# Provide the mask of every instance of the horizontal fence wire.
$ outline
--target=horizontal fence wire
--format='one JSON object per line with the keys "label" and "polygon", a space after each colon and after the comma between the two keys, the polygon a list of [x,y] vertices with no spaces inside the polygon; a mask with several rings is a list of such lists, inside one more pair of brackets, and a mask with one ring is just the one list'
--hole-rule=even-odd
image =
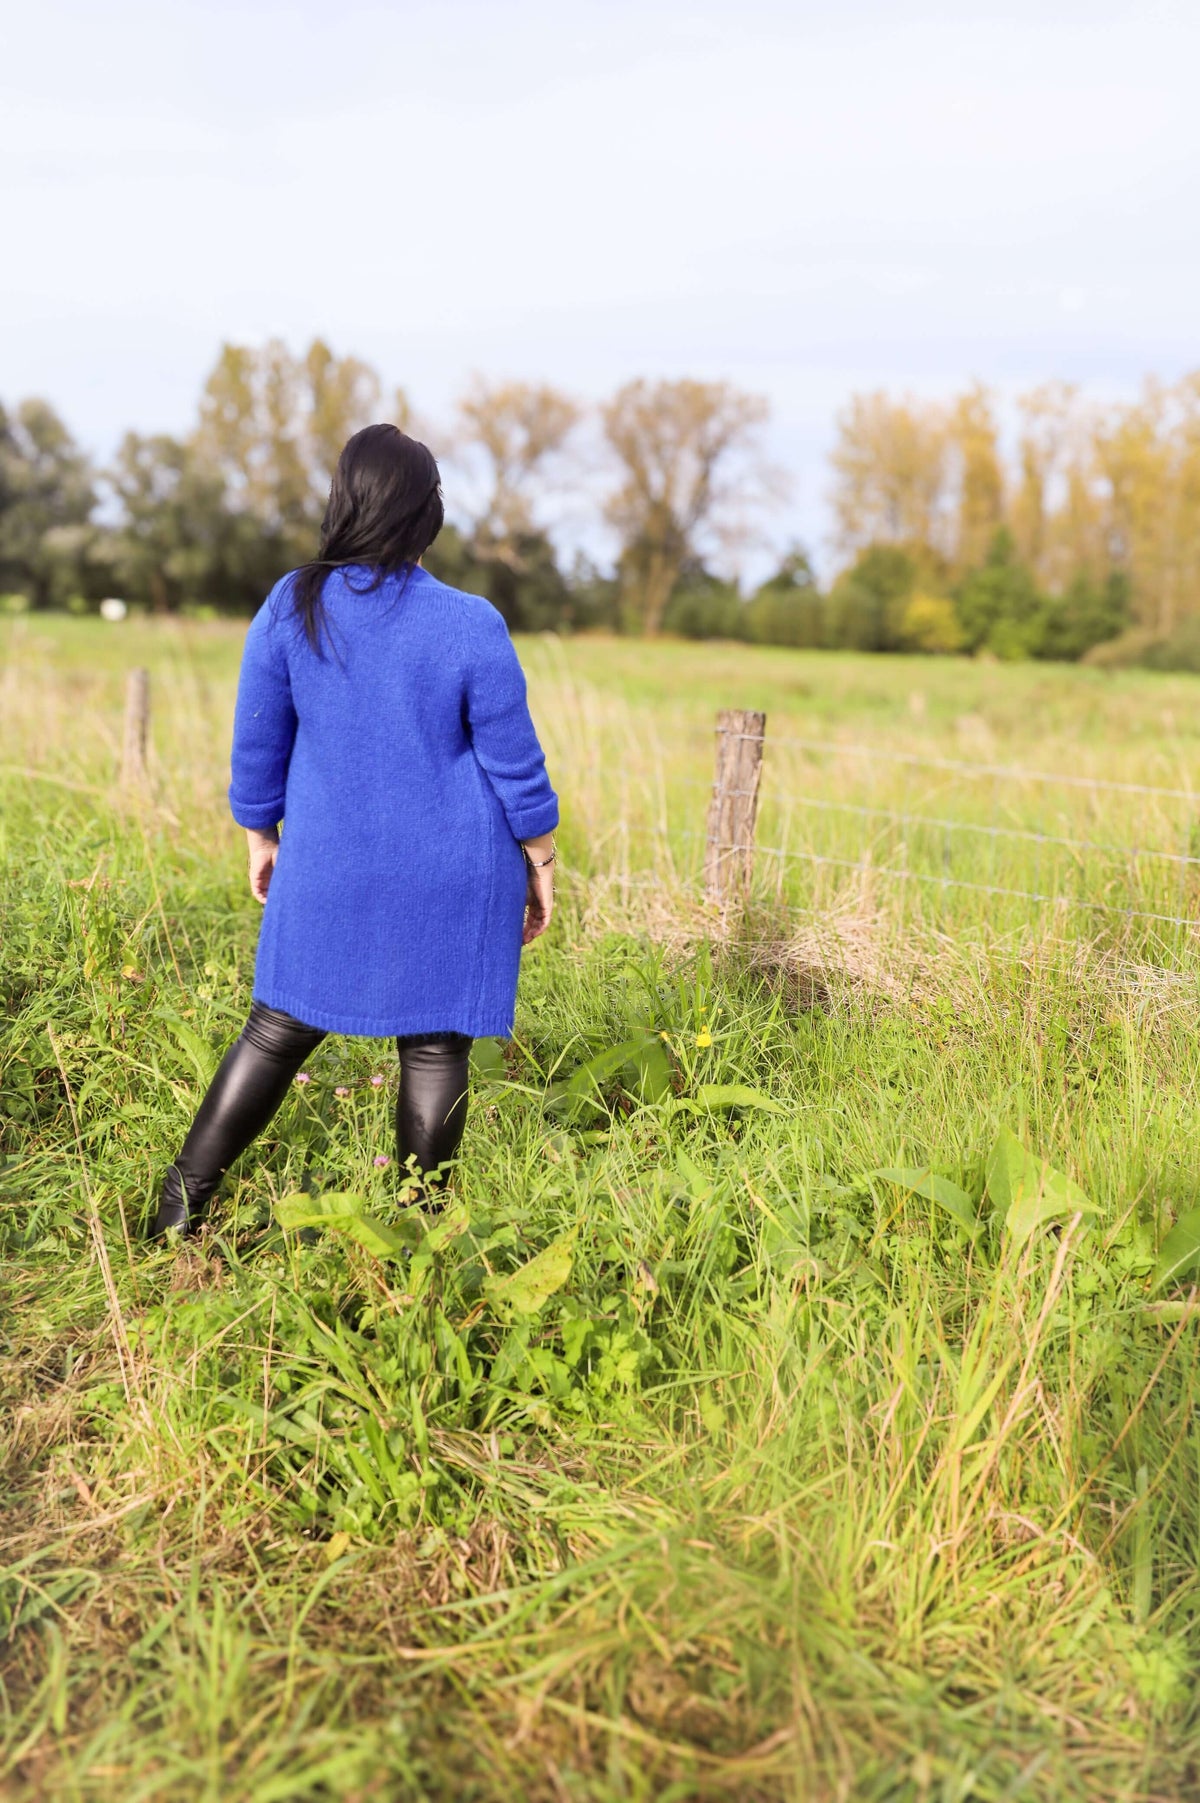
{"label": "horizontal fence wire", "polygon": [[[1168,852],[1138,845],[1122,846],[1086,839],[1044,833],[1038,830],[962,821],[942,817],[807,796],[790,792],[786,798],[788,805],[833,813],[845,813],[910,827],[928,827],[944,832],[961,832],[997,838],[1009,838],[1040,846],[1053,846],[1130,859],[1151,858],[1178,866],[1200,866],[1200,855]],[[714,794],[719,786],[698,778],[688,778],[683,781],[689,786],[704,787]],[[761,798],[762,790],[721,790],[723,794],[748,797],[758,794]]]}
{"label": "horizontal fence wire", "polygon": [[[1109,914],[1126,921],[1144,921],[1188,928],[1194,931],[1200,926],[1200,918],[1140,909],[1119,904],[1095,902],[1048,891],[1027,890],[892,866],[879,866],[864,858],[856,859],[770,846],[755,846],[755,853],[780,860],[852,871],[867,876],[928,884],[943,890],[952,889],[970,893],[1049,905],[1065,910],[1078,909]],[[608,872],[583,877],[588,887],[603,886],[616,890],[662,891],[668,886],[667,879],[657,874]],[[704,834],[688,831],[671,837],[693,842],[706,842]],[[746,847],[727,842],[717,842],[715,850],[744,852]],[[677,881],[684,889],[693,889],[696,879],[677,876]],[[801,912],[820,912],[811,908],[802,908]]]}
{"label": "horizontal fence wire", "polygon": [[[1200,924],[1197,917],[1161,913],[1117,904],[1091,901],[1058,893],[1026,890],[893,866],[876,865],[865,858],[856,859],[756,844],[753,853],[786,862],[800,862],[816,866],[826,865],[874,876],[928,884],[944,889],[954,889],[1070,908],[1111,913],[1123,919],[1144,920],[1195,928]],[[716,851],[744,852],[746,848],[730,842],[716,842]],[[675,838],[705,841],[705,834],[686,831]]]}
{"label": "horizontal fence wire", "polygon": [[[1200,923],[1198,915],[1126,903],[1084,898],[1039,882],[1043,851],[1062,850],[1081,863],[1086,856],[1125,861],[1132,873],[1148,864],[1178,872],[1178,904],[1184,904],[1187,873],[1200,866],[1200,855],[1189,850],[1171,851],[1137,843],[1130,845],[991,821],[975,822],[897,808],[796,793],[772,794],[773,785],[764,782],[749,789],[727,789],[697,776],[675,779],[684,787],[703,787],[708,793],[777,803],[786,810],[803,809],[830,817],[840,815],[917,834],[936,833],[943,839],[943,861],[949,861],[949,842],[955,834],[1032,849],[1038,855],[1033,887],[986,881],[906,865],[875,864],[867,851],[858,857],[756,842],[754,852],[784,865],[824,867],[947,891],[1101,915],[1119,920],[1194,930]],[[978,780],[1038,785],[1193,803],[1200,801],[1200,793],[1191,789],[950,758],[858,743],[843,743],[799,735],[745,733],[717,724],[716,737],[752,741],[773,752],[787,746],[831,760],[846,756]],[[706,834],[689,830],[664,835],[677,842],[706,844],[715,853],[745,853],[746,846],[729,841],[710,842]]]}
{"label": "horizontal fence wire", "polygon": [[1042,772],[1015,766],[991,765],[898,751],[889,748],[827,741],[788,735],[771,736],[764,739],[755,734],[728,733],[720,726],[714,730],[720,736],[751,740],[773,750],[780,745],[794,746],[828,756],[851,756],[929,768],[971,777],[985,777],[1106,791],[1116,793],[1200,802],[1200,791],[1121,781],[1071,773]]}

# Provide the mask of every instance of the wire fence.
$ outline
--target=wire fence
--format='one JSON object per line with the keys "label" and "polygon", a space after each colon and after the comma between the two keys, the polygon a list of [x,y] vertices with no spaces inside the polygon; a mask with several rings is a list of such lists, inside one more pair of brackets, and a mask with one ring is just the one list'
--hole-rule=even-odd
{"label": "wire fence", "polygon": [[[889,765],[919,766],[976,778],[1006,779],[1065,787],[1200,802],[1200,791],[1099,778],[1079,773],[1055,773],[1032,770],[1017,766],[987,764],[900,751],[893,748],[785,735],[772,736],[768,742],[772,750],[782,746],[795,747],[829,756],[848,756],[883,762]],[[722,733],[723,737],[750,739],[755,735]]]}
{"label": "wire fence", "polygon": [[[1150,931],[1154,955],[1195,956],[1200,917],[1200,789],[1071,772],[1059,772],[797,735],[732,730],[718,723],[717,780],[680,774],[671,787],[707,793],[710,811],[707,828],[667,821],[661,834],[692,886],[726,857],[753,867],[752,887],[808,914],[846,899],[849,878],[859,886],[889,884],[957,915],[950,925],[1012,926],[1048,914],[1060,932],[1093,935],[1103,927]],[[730,782],[729,743],[757,746],[762,760],[747,783],[743,757],[738,782]],[[1101,804],[1129,821],[1130,837],[1122,842],[1119,830],[1092,832]],[[961,788],[967,800],[960,815],[945,808],[946,791]],[[1035,812],[1055,809],[1056,819],[1028,820],[1030,788],[1040,796]],[[931,809],[919,779],[926,771],[944,806]],[[902,785],[903,799],[861,792],[881,784]],[[732,833],[717,821],[745,816]],[[1081,806],[1093,817],[1076,823]]]}

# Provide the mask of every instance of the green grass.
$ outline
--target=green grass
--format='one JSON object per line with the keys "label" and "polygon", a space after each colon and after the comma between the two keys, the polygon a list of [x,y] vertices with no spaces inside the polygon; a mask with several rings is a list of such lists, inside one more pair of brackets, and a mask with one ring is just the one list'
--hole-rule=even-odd
{"label": "green grass", "polygon": [[[1187,788],[1199,686],[1185,678],[595,641],[525,643],[534,707],[565,802],[563,903],[551,935],[525,958],[516,1040],[479,1049],[475,1099],[452,1206],[435,1218],[406,1209],[389,1166],[394,1052],[383,1042],[330,1038],[261,1145],[232,1174],[206,1240],[182,1252],[140,1246],[137,1224],[247,1003],[258,917],[223,800],[238,629],[34,620],[4,629],[0,698],[3,1547],[0,1583],[0,1795],[81,1799],[853,1799],[922,1803],[1012,1799],[1188,1799],[1200,1788],[1197,1381],[1190,1264],[1155,1266],[1171,1226],[1200,1205],[1197,966],[1190,927],[1162,933],[1089,906],[1155,898],[1143,858],[1092,859],[1041,844],[1040,883],[1071,904],[1023,904],[876,872],[947,873],[944,848],[893,822],[804,806],[814,798],[1153,849],[1190,843],[1188,805],[996,781],[784,745],[788,737]],[[745,921],[717,918],[693,893],[716,706],[766,706],[769,743],[761,839],[847,865],[761,862]],[[157,722],[151,797],[116,791],[123,672],[150,665]],[[281,1227],[277,1204],[301,1191],[310,1217],[344,1195],[402,1253],[377,1260],[346,1227]],[[1033,878],[1029,849],[952,834],[950,874]],[[1006,1130],[1042,1162],[1008,1205]],[[1191,918],[1190,876],[1170,897]]]}

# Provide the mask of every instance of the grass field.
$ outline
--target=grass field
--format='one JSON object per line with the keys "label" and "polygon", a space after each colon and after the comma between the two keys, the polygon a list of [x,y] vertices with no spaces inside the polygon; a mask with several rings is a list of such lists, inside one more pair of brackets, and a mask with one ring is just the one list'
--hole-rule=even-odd
{"label": "grass field", "polygon": [[[258,915],[224,797],[238,627],[27,619],[0,625],[2,1440],[0,1795],[76,1799],[772,1800],[1187,1799],[1200,1795],[1200,1444],[1192,1278],[1200,1245],[1199,1001],[1193,869],[1198,683],[1136,673],[594,640],[523,642],[534,710],[564,804],[562,903],[552,933],[526,956],[515,1041],[478,1047],[475,1099],[453,1203],[437,1217],[405,1208],[388,1153],[394,1054],[385,1042],[328,1039],[257,1153],[234,1171],[203,1243],[177,1251],[139,1245],[139,1220],[248,1001]],[[745,918],[718,918],[696,895],[716,708],[766,707],[768,739],[757,871]],[[116,786],[125,670],[150,667],[156,719],[150,795],[123,797]],[[956,765],[1069,774],[1184,796],[965,773]]]}

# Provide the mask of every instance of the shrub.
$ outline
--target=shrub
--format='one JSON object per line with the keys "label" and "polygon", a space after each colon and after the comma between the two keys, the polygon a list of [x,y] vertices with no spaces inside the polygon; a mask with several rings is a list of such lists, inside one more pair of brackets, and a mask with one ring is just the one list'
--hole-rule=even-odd
{"label": "shrub", "polygon": [[722,638],[737,639],[745,636],[744,607],[737,589],[702,571],[687,577],[676,587],[664,612],[662,626],[665,632],[692,639]]}
{"label": "shrub", "polygon": [[1085,572],[1078,572],[1062,595],[1045,597],[1043,601],[1040,641],[1034,654],[1042,658],[1076,661],[1098,645],[1115,640],[1128,625],[1131,599],[1128,578],[1124,572],[1114,571],[1100,584]]}
{"label": "shrub", "polygon": [[1139,660],[1146,668],[1167,672],[1200,673],[1200,616],[1193,615],[1182,620],[1168,636],[1151,641],[1144,649]]}
{"label": "shrub", "polygon": [[901,635],[904,648],[912,651],[932,653],[952,653],[962,649],[963,635],[953,602],[947,597],[918,592],[909,599],[901,619]]}
{"label": "shrub", "polygon": [[918,582],[918,561],[903,548],[891,545],[871,545],[859,555],[854,565],[839,576],[830,592],[827,609],[827,643],[838,648],[873,651],[901,649],[903,616]]}
{"label": "shrub", "polygon": [[743,617],[746,634],[753,642],[802,648],[823,647],[827,638],[826,608],[807,554],[798,548],[785,558],[779,569],[746,603]]}
{"label": "shrub", "polygon": [[1029,569],[1017,559],[1011,534],[1003,527],[994,537],[983,566],[969,574],[960,585],[956,598],[957,616],[966,649],[975,652],[985,650],[1002,659],[1013,660],[1037,655],[1043,631],[1043,602]]}

